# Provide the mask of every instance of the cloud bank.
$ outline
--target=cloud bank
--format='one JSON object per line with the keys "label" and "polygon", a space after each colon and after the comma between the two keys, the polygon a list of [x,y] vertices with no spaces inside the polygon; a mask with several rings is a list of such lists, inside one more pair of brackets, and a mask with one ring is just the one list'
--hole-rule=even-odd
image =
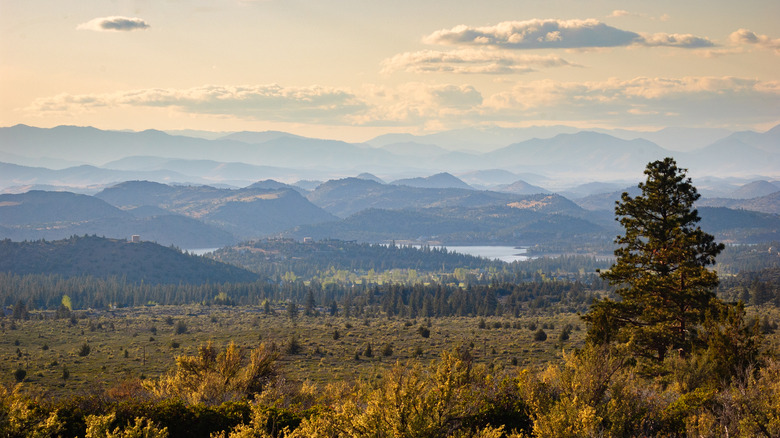
{"label": "cloud bank", "polygon": [[81,95],[71,95],[65,94],[36,100],[29,110],[37,112],[73,112],[93,111],[100,108],[131,107],[163,107],[170,108],[186,113],[235,116],[241,118],[280,121],[297,121],[313,123],[323,123],[341,119],[346,115],[361,111],[365,105],[351,93],[345,90],[318,86],[304,87],[284,87],[274,84],[269,85],[239,86],[223,86],[211,85],[187,89],[148,89],[124,91],[107,94]]}
{"label": "cloud bank", "polygon": [[631,79],[610,79],[602,81],[572,82],[545,80],[518,82],[509,89],[485,96],[475,86],[464,84],[430,84],[414,82],[392,87],[368,85],[357,91],[319,86],[303,87],[284,87],[279,85],[227,86],[212,85],[187,89],[148,89],[124,91],[110,94],[78,95],[64,94],[36,100],[27,110],[40,116],[56,112],[79,118],[80,113],[133,108],[162,108],[180,113],[254,120],[361,126],[415,126],[430,129],[445,129],[469,124],[492,123],[511,123],[536,120],[620,126],[673,125],[683,118],[692,124],[733,126],[744,123],[775,122],[780,110],[780,82],[734,77],[688,77],[682,78],[639,77]]}
{"label": "cloud bank", "polygon": [[698,48],[715,46],[709,39],[686,34],[665,34],[641,35],[637,33],[616,28],[594,19],[578,20],[534,19],[525,21],[512,21],[502,22],[492,26],[474,27],[463,25],[437,31],[425,37],[423,41],[430,44],[483,46],[518,50],[527,49],[563,49],[615,47],[636,45],[653,47],[660,46],[687,48]]}
{"label": "cloud bank", "polygon": [[766,122],[774,121],[780,110],[780,81],[763,81],[755,79],[728,77],[652,78],[641,77],[628,80],[610,79],[605,81],[587,82],[538,81],[519,83],[510,90],[496,94],[485,100],[484,109],[498,116],[504,114],[508,120],[520,116],[532,118],[553,118],[563,121],[585,120],[606,122],[628,126],[646,124],[671,125],[682,116],[695,124],[732,124],[760,120]]}
{"label": "cloud bank", "polygon": [[736,44],[743,45],[754,45],[762,48],[774,50],[776,54],[780,54],[780,38],[776,38],[774,39],[765,35],[760,35],[746,29],[740,29],[737,31],[733,32],[730,36],[731,41]]}
{"label": "cloud bank", "polygon": [[81,24],[76,27],[80,30],[103,31],[111,31],[115,32],[141,30],[149,29],[150,25],[146,21],[140,18],[125,17],[119,16],[112,16],[108,17],[100,17]]}
{"label": "cloud bank", "polygon": [[534,71],[538,68],[545,68],[565,66],[578,66],[559,57],[551,55],[545,56],[537,56],[519,55],[504,51],[465,49],[451,51],[440,51],[430,50],[401,53],[383,61],[382,66],[382,73],[390,73],[396,71],[403,71],[413,73],[430,73],[483,74],[516,74]]}

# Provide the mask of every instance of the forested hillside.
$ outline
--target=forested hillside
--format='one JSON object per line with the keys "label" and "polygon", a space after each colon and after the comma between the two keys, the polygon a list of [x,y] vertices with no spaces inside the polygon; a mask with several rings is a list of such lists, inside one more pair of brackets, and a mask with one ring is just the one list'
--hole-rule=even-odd
{"label": "forested hillside", "polygon": [[13,242],[7,239],[0,241],[0,272],[8,272],[20,275],[33,274],[59,275],[66,278],[70,277],[89,276],[100,278],[114,277],[123,279],[130,283],[165,284],[200,284],[208,282],[218,283],[232,281],[240,283],[257,280],[257,275],[240,268],[197,256],[186,254],[175,248],[166,247],[150,242],[131,243],[127,241],[90,236],[74,237],[65,240],[51,241],[40,240],[36,241]]}

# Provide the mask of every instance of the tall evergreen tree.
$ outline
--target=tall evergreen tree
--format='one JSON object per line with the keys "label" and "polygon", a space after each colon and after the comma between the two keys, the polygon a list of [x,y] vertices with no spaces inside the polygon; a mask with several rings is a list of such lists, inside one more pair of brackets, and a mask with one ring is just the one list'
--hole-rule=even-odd
{"label": "tall evergreen tree", "polygon": [[305,300],[304,315],[309,316],[314,316],[316,312],[316,307],[315,309],[316,304],[312,289],[309,289],[306,296]]}
{"label": "tall evergreen tree", "polygon": [[617,219],[625,229],[625,234],[617,238],[616,263],[600,276],[616,286],[620,301],[606,299],[596,301],[584,319],[589,322],[588,338],[591,342],[602,343],[614,341],[629,343],[637,355],[662,362],[670,350],[678,350],[682,355],[691,351],[696,332],[706,318],[708,312],[716,312],[719,303],[714,294],[718,281],[717,273],[708,269],[724,246],[714,242],[714,237],[704,232],[696,224],[701,220],[693,205],[700,196],[683,169],[678,168],[673,158],[648,163],[645,173],[647,181],[639,184],[641,194],[633,198],[624,192],[615,209]]}
{"label": "tall evergreen tree", "polygon": [[287,315],[290,319],[294,319],[297,318],[299,312],[297,303],[290,301],[287,308]]}

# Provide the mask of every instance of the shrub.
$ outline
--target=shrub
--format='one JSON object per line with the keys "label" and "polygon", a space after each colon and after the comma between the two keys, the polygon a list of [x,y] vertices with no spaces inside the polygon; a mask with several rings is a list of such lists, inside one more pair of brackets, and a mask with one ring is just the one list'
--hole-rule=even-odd
{"label": "shrub", "polygon": [[393,355],[393,347],[392,343],[387,343],[383,346],[381,354],[386,357]]}
{"label": "shrub", "polygon": [[534,334],[534,340],[540,342],[544,341],[547,339],[547,335],[545,331],[544,330],[540,328]]}
{"label": "shrub", "polygon": [[109,428],[116,418],[116,414],[112,413],[104,416],[90,415],[85,418],[86,426],[86,433],[85,438],[113,438],[132,437],[155,438],[167,438],[169,434],[167,428],[163,427],[161,428],[147,418],[141,417],[135,418],[133,423],[122,429],[117,426],[113,431]]}
{"label": "shrub", "polygon": [[191,404],[217,405],[224,402],[243,400],[254,394],[261,393],[266,384],[275,376],[275,362],[278,355],[262,344],[250,352],[248,360],[245,360],[244,353],[232,342],[225,350],[220,352],[210,344],[200,346],[196,356],[179,356],[176,360],[176,368],[167,376],[162,377],[156,381],[143,383],[155,396],[162,398],[176,398]]}
{"label": "shrub", "polygon": [[300,353],[304,349],[300,343],[296,334],[292,334],[290,339],[285,349],[285,353],[291,355],[295,355]]}
{"label": "shrub", "polygon": [[186,334],[188,330],[188,328],[185,322],[181,320],[178,320],[176,324],[175,329],[175,333],[178,334]]}
{"label": "shrub", "polygon": [[25,378],[27,374],[26,370],[23,369],[23,368],[19,368],[14,371],[13,375],[16,381],[18,382],[22,382]]}
{"label": "shrub", "polygon": [[81,346],[77,352],[78,356],[85,357],[89,355],[91,351],[91,347],[86,342],[81,345]]}

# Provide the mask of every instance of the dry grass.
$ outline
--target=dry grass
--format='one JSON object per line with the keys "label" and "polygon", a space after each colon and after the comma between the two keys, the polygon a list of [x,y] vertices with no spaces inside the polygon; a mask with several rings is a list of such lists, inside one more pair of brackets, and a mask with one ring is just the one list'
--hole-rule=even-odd
{"label": "dry grass", "polygon": [[[1,320],[3,335],[0,341],[0,382],[13,383],[16,369],[25,369],[27,385],[59,397],[94,393],[134,378],[158,376],[173,367],[176,355],[194,354],[198,346],[210,342],[222,347],[233,341],[243,348],[253,348],[262,342],[276,345],[282,352],[295,334],[303,350],[296,355],[282,354],[279,363],[281,371],[290,378],[324,383],[342,380],[372,380],[397,361],[429,361],[438,357],[441,351],[459,346],[468,348],[476,361],[496,368],[509,367],[533,368],[561,355],[561,351],[583,344],[584,330],[573,331],[568,341],[561,343],[556,341],[564,324],[585,327],[574,314],[512,318],[485,318],[485,329],[479,329],[479,318],[454,317],[425,319],[316,317],[301,316],[292,321],[285,316],[280,305],[276,315],[265,315],[259,307],[158,306],[107,311],[80,311],[75,324],[66,319],[54,320],[52,313],[33,313],[29,321]],[[546,331],[549,338],[544,342],[533,342],[532,324],[554,326]],[[85,342],[91,347],[88,355],[82,357],[77,353]],[[420,326],[429,324],[430,336],[425,339],[420,333]],[[182,334],[175,333],[180,320],[188,330]],[[392,345],[392,354],[386,357],[382,354],[386,344]],[[372,358],[363,355],[370,342],[373,352]],[[63,379],[63,369],[67,369],[69,376]],[[333,339],[336,329],[339,333],[338,339]]]}

